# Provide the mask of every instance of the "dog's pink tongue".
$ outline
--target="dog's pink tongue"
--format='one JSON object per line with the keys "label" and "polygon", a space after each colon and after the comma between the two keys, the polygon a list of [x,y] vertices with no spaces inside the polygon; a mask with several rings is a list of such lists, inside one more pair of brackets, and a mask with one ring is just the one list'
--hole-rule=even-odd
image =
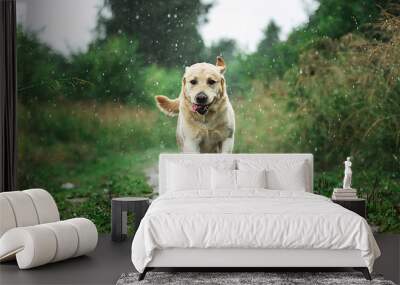
{"label": "dog's pink tongue", "polygon": [[198,111],[196,110],[198,109],[202,106],[196,104],[192,104],[192,111],[194,112]]}

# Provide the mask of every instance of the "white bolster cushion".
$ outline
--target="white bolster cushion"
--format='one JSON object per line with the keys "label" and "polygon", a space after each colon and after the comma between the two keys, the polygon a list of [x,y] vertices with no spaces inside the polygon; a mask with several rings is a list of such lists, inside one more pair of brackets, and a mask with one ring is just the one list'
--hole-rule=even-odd
{"label": "white bolster cushion", "polygon": [[16,227],[16,221],[13,210],[9,201],[5,196],[0,195],[0,237],[6,232],[11,229]]}
{"label": "white bolster cushion", "polygon": [[78,238],[79,238],[77,251],[75,252],[74,257],[82,255],[92,251],[96,248],[98,240],[98,234],[97,229],[93,222],[87,219],[83,218],[72,218],[74,219],[65,220],[66,223],[70,223],[75,228],[78,233]]}
{"label": "white bolster cushion", "polygon": [[14,228],[6,232],[0,239],[0,261],[14,259],[15,256],[20,269],[26,269],[42,265],[51,262],[56,252],[57,246],[56,239],[52,230],[41,225],[35,225],[37,226],[22,227]]}
{"label": "white bolster cushion", "polygon": [[12,258],[16,257],[18,265],[20,269],[27,269],[77,256],[85,254],[96,248],[98,237],[96,226],[90,220],[83,218],[75,218],[73,219],[46,224],[42,224],[33,226],[13,228],[5,233],[0,239],[0,261],[8,260]]}
{"label": "white bolster cushion", "polygon": [[22,191],[12,191],[8,192],[4,192],[0,194],[7,199],[13,211],[14,218],[16,222],[17,227],[23,227],[35,225],[39,224],[37,212],[34,205],[32,200],[29,195],[28,195]]}
{"label": "white bolster cushion", "polygon": [[51,261],[52,262],[56,262],[62,260],[67,259],[74,256],[78,248],[78,240],[79,242],[78,232],[73,228],[71,228],[71,224],[67,223],[63,222],[57,222],[45,224],[43,226],[48,228],[52,231],[55,236],[57,244],[55,255]]}
{"label": "white bolster cushion", "polygon": [[0,193],[0,237],[8,230],[15,227],[23,227],[52,222],[59,221],[60,218],[56,203],[50,194],[46,191],[42,189],[31,189],[23,191],[13,191]]}
{"label": "white bolster cushion", "polygon": [[56,204],[53,198],[50,193],[42,189],[28,189],[21,192],[28,194],[32,200],[34,204],[39,221],[39,224],[55,222],[60,220],[58,209]]}

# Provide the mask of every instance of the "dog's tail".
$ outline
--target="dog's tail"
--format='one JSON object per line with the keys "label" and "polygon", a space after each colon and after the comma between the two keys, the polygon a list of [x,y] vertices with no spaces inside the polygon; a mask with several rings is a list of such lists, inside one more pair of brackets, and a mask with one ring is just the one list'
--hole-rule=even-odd
{"label": "dog's tail", "polygon": [[155,96],[155,98],[158,108],[164,113],[169,116],[176,116],[179,112],[179,98],[174,99],[172,100],[165,96],[159,95],[160,96]]}

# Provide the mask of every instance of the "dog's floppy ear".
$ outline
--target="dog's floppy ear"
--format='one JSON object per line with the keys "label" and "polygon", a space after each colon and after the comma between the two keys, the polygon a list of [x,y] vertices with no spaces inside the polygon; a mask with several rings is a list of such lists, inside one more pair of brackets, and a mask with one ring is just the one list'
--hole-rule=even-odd
{"label": "dog's floppy ear", "polygon": [[226,68],[226,66],[224,60],[221,56],[217,56],[216,63],[216,65],[220,71],[221,75],[222,74],[225,72]]}

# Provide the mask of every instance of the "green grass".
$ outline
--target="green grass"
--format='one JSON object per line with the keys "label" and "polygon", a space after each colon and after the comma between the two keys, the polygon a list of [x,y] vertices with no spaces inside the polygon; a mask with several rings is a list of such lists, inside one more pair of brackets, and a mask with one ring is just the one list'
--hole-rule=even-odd
{"label": "green grass", "polygon": [[[76,173],[71,172],[69,177],[75,177],[72,181],[78,187],[68,190],[62,189],[56,190],[53,194],[58,204],[61,215],[64,219],[75,217],[86,217],[94,221],[100,232],[110,232],[110,201],[112,197],[129,196],[143,196],[150,197],[152,194],[152,190],[147,183],[143,170],[157,162],[158,150],[153,149],[141,153],[117,154],[108,154],[100,159],[94,165],[87,164],[83,167],[78,167]],[[59,177],[67,181],[67,177]]]}
{"label": "green grass", "polygon": [[[62,218],[86,217],[94,221],[98,228],[99,232],[110,232],[110,201],[112,197],[125,196],[152,196],[152,190],[147,183],[144,171],[157,163],[160,150],[169,151],[175,151],[174,124],[174,119],[167,119],[157,111],[149,112],[143,112],[132,106],[105,104],[97,105],[94,113],[87,111],[88,103],[71,104],[64,102],[54,109],[53,104],[44,104],[40,106],[40,111],[32,106],[19,106],[19,164],[18,183],[20,189],[39,187],[48,190],[55,198]],[[61,185],[68,182],[76,186],[72,189],[63,189]]]}
{"label": "green grass", "polygon": [[[85,217],[92,220],[97,226],[100,232],[110,232],[110,201],[112,197],[129,196],[139,196],[152,197],[152,190],[147,183],[144,171],[147,167],[150,167],[157,163],[159,149],[150,149],[144,152],[118,153],[105,153],[103,157],[91,162],[86,162],[71,167],[67,172],[62,165],[55,168],[43,168],[40,172],[36,172],[36,177],[37,181],[44,180],[39,186],[44,188],[51,192],[57,203],[62,219],[66,219],[76,217]],[[61,185],[66,182],[72,182],[76,187],[72,189],[62,189]],[[41,186],[49,181],[48,185],[53,186]],[[49,175],[50,171],[54,178]]]}

